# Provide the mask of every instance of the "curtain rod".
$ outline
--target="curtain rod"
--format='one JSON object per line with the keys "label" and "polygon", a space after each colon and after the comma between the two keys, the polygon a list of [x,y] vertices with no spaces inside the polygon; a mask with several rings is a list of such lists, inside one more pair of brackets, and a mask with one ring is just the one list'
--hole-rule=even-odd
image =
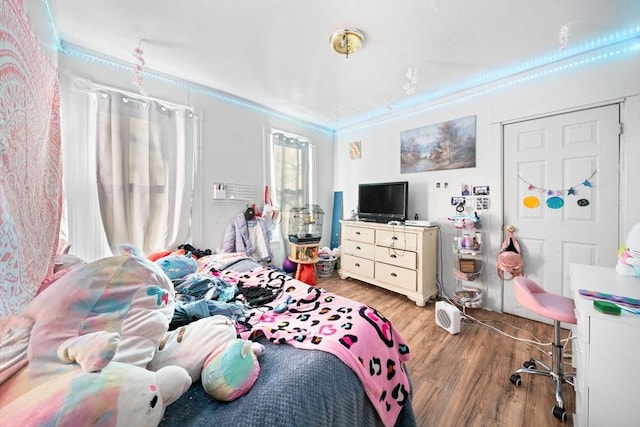
{"label": "curtain rod", "polygon": [[183,109],[188,110],[194,114],[197,118],[197,115],[194,107],[179,104],[160,99],[138,94],[118,88],[96,83],[88,79],[77,76],[72,76],[73,81],[72,86],[73,90],[95,93],[102,91],[115,91],[135,101],[153,101],[158,103],[165,107],[173,109]]}

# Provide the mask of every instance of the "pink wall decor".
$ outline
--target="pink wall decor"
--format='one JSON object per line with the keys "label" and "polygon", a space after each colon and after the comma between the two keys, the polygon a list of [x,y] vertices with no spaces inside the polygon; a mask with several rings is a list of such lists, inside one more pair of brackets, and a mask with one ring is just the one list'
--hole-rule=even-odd
{"label": "pink wall decor", "polygon": [[59,85],[56,67],[52,64],[32,26],[21,0],[5,0],[0,3],[0,101],[0,316],[15,314],[31,301],[43,279],[53,271],[53,260],[57,252],[62,204],[62,174],[59,105]]}

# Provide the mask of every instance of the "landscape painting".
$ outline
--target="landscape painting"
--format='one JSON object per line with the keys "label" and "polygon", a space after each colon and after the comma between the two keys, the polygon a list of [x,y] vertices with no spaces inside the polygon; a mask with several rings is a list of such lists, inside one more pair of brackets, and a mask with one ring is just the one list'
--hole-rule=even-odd
{"label": "landscape painting", "polygon": [[476,116],[474,115],[401,132],[401,173],[408,173],[466,168],[476,167]]}

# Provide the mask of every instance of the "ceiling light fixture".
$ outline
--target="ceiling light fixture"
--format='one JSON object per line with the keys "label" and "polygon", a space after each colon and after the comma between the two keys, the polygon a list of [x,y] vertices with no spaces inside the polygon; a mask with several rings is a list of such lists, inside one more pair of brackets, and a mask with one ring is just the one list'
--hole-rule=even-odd
{"label": "ceiling light fixture", "polygon": [[331,35],[330,42],[332,49],[337,53],[343,55],[347,58],[361,49],[364,43],[364,33],[357,29],[341,29],[343,30],[338,30]]}

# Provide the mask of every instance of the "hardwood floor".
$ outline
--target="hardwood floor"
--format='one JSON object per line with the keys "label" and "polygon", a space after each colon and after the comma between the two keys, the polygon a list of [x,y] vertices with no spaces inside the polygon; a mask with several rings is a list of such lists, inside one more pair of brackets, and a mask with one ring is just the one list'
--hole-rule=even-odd
{"label": "hardwood floor", "polygon": [[[535,357],[550,365],[550,357],[545,356],[535,345],[520,342],[476,323],[462,323],[460,334],[452,335],[435,324],[434,316],[435,306],[432,301],[422,308],[404,296],[353,279],[341,280],[335,272],[330,278],[319,278],[318,287],[367,304],[375,308],[391,321],[409,344],[412,357],[408,364],[413,386],[413,405],[419,426],[506,426],[510,427],[523,426],[539,427],[572,425],[572,415],[575,410],[575,394],[572,386],[565,384],[563,388],[567,420],[564,424],[552,415],[552,408],[555,403],[554,385],[550,377],[523,375],[521,387],[514,386],[509,380],[512,370],[522,366],[523,361]],[[551,343],[553,335],[553,326],[510,315],[479,309],[467,309],[466,314],[517,337],[531,339],[531,333],[543,343]],[[573,371],[568,358],[565,370]],[[564,350],[570,352],[572,347],[569,343]],[[566,338],[568,331],[563,331],[562,337]],[[544,349],[550,351],[550,345]]]}

